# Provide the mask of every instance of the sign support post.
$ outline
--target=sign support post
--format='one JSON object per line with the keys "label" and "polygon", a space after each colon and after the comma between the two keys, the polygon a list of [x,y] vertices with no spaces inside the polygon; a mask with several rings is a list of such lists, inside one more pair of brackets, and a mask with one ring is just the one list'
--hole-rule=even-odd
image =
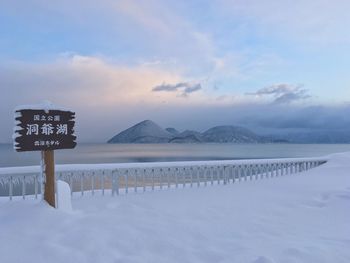
{"label": "sign support post", "polygon": [[54,155],[54,151],[52,150],[45,150],[41,152],[42,154],[42,162],[44,166],[43,167],[43,175],[45,176],[44,195],[44,199],[47,203],[53,207],[56,207],[55,196],[55,170]]}

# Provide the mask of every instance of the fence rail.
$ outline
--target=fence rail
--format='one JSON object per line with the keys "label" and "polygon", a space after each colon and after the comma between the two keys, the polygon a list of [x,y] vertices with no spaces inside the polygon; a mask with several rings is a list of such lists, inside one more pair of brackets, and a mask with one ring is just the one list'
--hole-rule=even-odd
{"label": "fence rail", "polygon": [[[328,161],[324,158],[300,158],[298,159],[270,159],[248,160],[214,161],[179,162],[135,163],[113,164],[97,164],[57,165],[56,170],[56,180],[62,180],[66,182],[70,185],[72,195],[77,196],[92,195],[99,194],[103,195],[108,194],[112,195],[127,194],[131,192],[141,192],[183,187],[196,187],[212,185],[233,183],[241,181],[254,180],[298,173],[303,172],[321,165]],[[0,196],[7,196],[11,201],[14,196],[19,196],[24,199],[29,195],[36,197],[41,196],[42,188],[42,178],[39,166],[30,166],[28,167],[16,167],[0,168]]]}

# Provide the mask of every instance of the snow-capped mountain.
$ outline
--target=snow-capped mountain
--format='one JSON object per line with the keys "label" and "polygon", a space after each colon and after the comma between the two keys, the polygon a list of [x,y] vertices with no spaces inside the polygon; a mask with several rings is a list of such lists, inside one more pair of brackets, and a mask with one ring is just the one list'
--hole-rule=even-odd
{"label": "snow-capped mountain", "polygon": [[182,132],[179,135],[179,137],[187,137],[191,136],[191,137],[195,138],[200,141],[204,141],[202,133],[198,132],[199,131],[190,130],[186,130]]}
{"label": "snow-capped mountain", "polygon": [[219,126],[211,128],[203,133],[190,130],[186,130],[180,133],[176,129],[172,128],[163,129],[158,125],[152,121],[148,120],[145,120],[119,133],[109,140],[108,143],[200,143],[204,142],[213,143],[253,143],[266,142],[266,140],[245,128],[234,126]]}
{"label": "snow-capped mountain", "polygon": [[151,120],[145,120],[123,131],[116,135],[107,142],[110,143],[167,143],[170,139],[174,137],[174,135],[163,129]]}
{"label": "snow-capped mountain", "polygon": [[251,131],[247,129],[242,127],[232,126],[216,126],[206,131],[202,134],[204,141],[208,142],[225,143],[257,143],[261,142],[262,138]]}
{"label": "snow-capped mountain", "polygon": [[180,134],[180,132],[174,128],[170,127],[169,127],[165,129],[166,131],[174,135],[176,135]]}
{"label": "snow-capped mountain", "polygon": [[183,137],[177,136],[175,137],[170,140],[169,139],[169,143],[199,143],[204,142],[197,137],[198,136],[192,135],[188,135]]}

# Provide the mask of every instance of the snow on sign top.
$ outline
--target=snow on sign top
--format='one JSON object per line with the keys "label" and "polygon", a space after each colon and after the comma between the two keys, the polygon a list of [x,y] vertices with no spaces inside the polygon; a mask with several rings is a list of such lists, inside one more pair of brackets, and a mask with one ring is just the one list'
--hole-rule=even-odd
{"label": "snow on sign top", "polygon": [[42,110],[46,111],[53,110],[70,111],[66,108],[61,107],[54,105],[52,102],[48,101],[43,101],[43,102],[39,104],[27,105],[21,105],[16,107],[15,110],[16,111],[25,110],[23,109],[30,110]]}
{"label": "snow on sign top", "polygon": [[74,134],[75,116],[75,112],[60,109],[48,103],[40,105],[24,106],[17,107],[15,110],[15,125],[13,138],[14,140],[14,147],[16,151],[36,151],[49,150],[74,148],[76,145],[76,137]]}

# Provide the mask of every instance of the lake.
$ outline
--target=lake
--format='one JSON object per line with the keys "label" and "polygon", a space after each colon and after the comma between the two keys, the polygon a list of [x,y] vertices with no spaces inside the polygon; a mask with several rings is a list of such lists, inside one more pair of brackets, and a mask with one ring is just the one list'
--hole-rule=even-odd
{"label": "lake", "polygon": [[[350,151],[350,144],[78,144],[77,148],[70,150],[59,150],[55,151],[56,164],[85,163],[109,163],[132,162],[146,162],[165,161],[208,160],[242,159],[263,158],[313,157],[327,155],[333,153]],[[40,161],[40,152],[24,152],[18,153],[14,151],[12,144],[0,144],[0,167],[32,165],[38,165]]]}

